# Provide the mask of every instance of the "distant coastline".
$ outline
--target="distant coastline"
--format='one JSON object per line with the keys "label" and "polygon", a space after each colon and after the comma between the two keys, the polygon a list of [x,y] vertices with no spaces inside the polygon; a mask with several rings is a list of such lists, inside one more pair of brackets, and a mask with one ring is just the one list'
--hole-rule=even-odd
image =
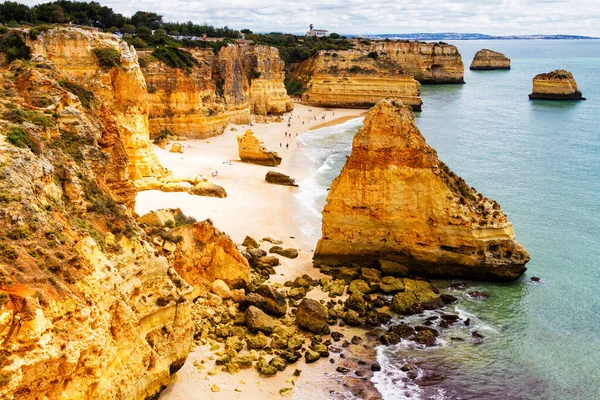
{"label": "distant coastline", "polygon": [[351,35],[345,35],[348,37],[359,37],[376,40],[381,39],[399,40],[397,39],[410,40],[437,41],[442,40],[572,40],[595,39],[600,39],[599,37],[584,36],[578,35],[564,35],[560,34],[548,35],[541,34],[525,35],[511,35],[497,36],[475,33],[461,33],[445,32],[443,33],[418,33],[396,34]]}

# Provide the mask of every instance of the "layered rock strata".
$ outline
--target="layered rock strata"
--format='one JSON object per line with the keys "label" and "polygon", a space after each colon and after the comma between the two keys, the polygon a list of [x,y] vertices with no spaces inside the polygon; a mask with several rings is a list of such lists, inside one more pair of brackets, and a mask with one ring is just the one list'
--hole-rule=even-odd
{"label": "layered rock strata", "polygon": [[281,164],[282,158],[275,152],[269,151],[264,147],[263,143],[259,141],[251,130],[247,130],[244,135],[237,136],[239,156],[242,161],[267,166],[276,166]]}
{"label": "layered rock strata", "polygon": [[550,72],[536,75],[533,80],[533,90],[529,97],[531,99],[562,100],[585,100],[578,88],[577,84],[571,72],[564,70],[557,70]]}
{"label": "layered rock strata", "polygon": [[429,84],[464,83],[464,67],[461,55],[455,46],[444,43],[407,42],[403,41],[374,42],[368,47],[368,52],[377,54],[378,59],[386,60],[394,64],[404,73],[412,74],[416,80],[422,83]]}
{"label": "layered rock strata", "polygon": [[338,265],[353,262],[365,265],[375,265],[379,259],[395,261],[406,266],[412,275],[442,277],[467,277],[477,279],[508,280],[517,278],[526,270],[525,265],[529,260],[528,252],[515,240],[512,226],[496,202],[486,198],[469,186],[438,159],[435,150],[428,146],[415,124],[414,117],[409,107],[393,101],[382,101],[375,106],[366,117],[364,126],[353,139],[352,153],[340,174],[332,184],[323,213],[323,234],[316,248],[314,259],[317,264]]}
{"label": "layered rock strata", "polygon": [[196,64],[188,69],[172,68],[152,57],[150,51],[141,51],[140,55],[145,61],[143,71],[149,90],[150,137],[158,136],[165,128],[176,134],[192,138],[205,138],[221,134],[229,123],[243,124],[251,122],[251,114],[282,114],[292,110],[293,106],[283,84],[284,76],[283,63],[276,48],[265,46],[235,45],[224,46],[217,55],[210,49],[188,49]]}
{"label": "layered rock strata", "polygon": [[302,97],[304,103],[327,107],[370,108],[379,101],[387,98],[400,100],[405,104],[409,105],[416,111],[421,110],[420,85],[411,75],[400,72],[396,66],[386,60],[381,60],[370,57],[363,51],[353,50],[330,52],[323,51],[311,59],[303,66],[304,72],[309,79]]}
{"label": "layered rock strata", "polygon": [[[157,395],[170,381],[170,375],[182,366],[191,348],[194,332],[191,317],[191,288],[150,244],[129,210],[135,202],[135,189],[131,177],[159,170],[146,156],[130,165],[128,151],[144,129],[143,105],[124,93],[144,95],[137,91],[143,80],[131,60],[135,53],[95,31],[66,30],[43,33],[32,45],[37,56],[30,62],[16,61],[6,68],[1,68],[2,84],[8,95],[0,100],[0,148],[2,213],[0,219],[0,399],[80,399],[146,399]],[[122,51],[122,69],[102,73],[86,53],[92,46],[117,45]],[[75,82],[95,88],[92,98]]]}
{"label": "layered rock strata", "polygon": [[510,61],[512,61],[502,53],[497,52],[487,49],[482,49],[477,52],[474,57],[470,66],[470,70],[511,70]]}

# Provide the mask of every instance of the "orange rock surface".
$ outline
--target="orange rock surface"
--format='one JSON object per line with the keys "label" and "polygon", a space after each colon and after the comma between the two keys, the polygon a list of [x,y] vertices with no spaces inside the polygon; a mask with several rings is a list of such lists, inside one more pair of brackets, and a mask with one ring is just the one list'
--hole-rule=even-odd
{"label": "orange rock surface", "polygon": [[479,194],[439,160],[434,149],[428,146],[415,124],[414,116],[409,107],[394,101],[382,101],[369,111],[364,126],[356,135],[353,141],[352,152],[340,174],[332,184],[323,213],[323,232],[315,253],[315,263],[338,265],[353,262],[374,266],[378,259],[395,261],[406,265],[412,274],[420,276],[451,277],[465,277],[477,279],[508,280],[518,278],[524,271],[530,255],[515,239],[512,226],[496,202]]}

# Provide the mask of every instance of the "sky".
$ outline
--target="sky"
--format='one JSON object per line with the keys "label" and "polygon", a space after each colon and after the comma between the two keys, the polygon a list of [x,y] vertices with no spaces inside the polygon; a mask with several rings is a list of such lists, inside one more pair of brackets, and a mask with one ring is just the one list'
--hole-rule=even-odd
{"label": "sky", "polygon": [[[281,32],[298,33],[305,32],[311,23],[318,29],[325,29],[343,34],[374,34],[393,33],[446,32],[481,33],[495,35],[524,34],[566,34],[600,36],[600,0],[443,0],[439,1],[421,0],[386,1],[380,0],[324,0],[319,2],[292,0],[204,0],[200,1],[186,0],[139,0],[135,1],[95,0],[127,16],[139,10],[159,13],[168,21],[190,21],[239,29],[247,28],[257,32]],[[31,0],[21,0],[24,4],[33,5],[47,1]]]}

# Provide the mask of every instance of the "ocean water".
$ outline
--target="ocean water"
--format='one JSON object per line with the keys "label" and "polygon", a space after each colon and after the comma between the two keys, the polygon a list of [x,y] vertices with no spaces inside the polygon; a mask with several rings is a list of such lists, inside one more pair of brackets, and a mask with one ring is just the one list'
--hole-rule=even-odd
{"label": "ocean water", "polygon": [[[430,145],[437,150],[440,158],[477,190],[499,202],[514,226],[517,238],[532,254],[527,273],[519,280],[507,284],[466,282],[470,290],[487,291],[491,296],[486,302],[469,299],[464,292],[454,292],[461,300],[452,310],[472,319],[472,326],[452,328],[441,337],[437,347],[422,350],[410,343],[378,348],[378,360],[384,368],[372,380],[385,399],[600,399],[600,41],[582,40],[578,41],[455,41],[465,61],[465,85],[422,86],[423,111],[417,115],[417,124]],[[323,129],[304,136],[302,152],[313,162],[310,176],[299,185],[297,220],[308,242],[316,242],[320,233],[320,216],[330,182],[337,176],[351,150],[351,139],[362,123],[359,118],[339,126]],[[527,96],[531,91],[533,75],[556,69],[571,70],[587,102],[530,101]],[[468,71],[474,53],[482,47],[503,52],[512,59],[512,71]],[[419,376],[413,381],[399,369],[407,361],[419,367]],[[477,345],[469,335],[478,330],[485,338]],[[531,282],[532,276],[542,277],[541,283]],[[437,281],[438,286],[445,287],[450,281]]]}

